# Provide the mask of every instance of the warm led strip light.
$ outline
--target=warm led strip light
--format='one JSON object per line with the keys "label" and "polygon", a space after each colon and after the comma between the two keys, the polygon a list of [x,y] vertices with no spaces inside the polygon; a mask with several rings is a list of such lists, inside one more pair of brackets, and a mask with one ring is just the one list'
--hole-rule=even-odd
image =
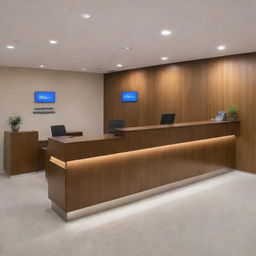
{"label": "warm led strip light", "polygon": [[50,159],[51,162],[65,169],[67,169],[66,163],[56,158],[51,156]]}

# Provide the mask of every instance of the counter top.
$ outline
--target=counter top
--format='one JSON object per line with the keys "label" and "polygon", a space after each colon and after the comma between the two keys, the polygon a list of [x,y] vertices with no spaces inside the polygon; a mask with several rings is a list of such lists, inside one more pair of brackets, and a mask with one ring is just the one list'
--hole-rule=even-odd
{"label": "counter top", "polygon": [[239,135],[240,124],[239,121],[214,122],[212,121],[202,121],[200,122],[179,123],[171,125],[165,125],[145,126],[125,128],[116,130],[115,134],[107,134],[95,136],[67,137],[57,137],[49,138],[49,145],[48,147],[49,155],[54,157],[64,162],[94,157],[107,155],[143,149],[156,147],[193,141],[232,135]]}
{"label": "counter top", "polygon": [[172,124],[168,125],[157,125],[145,126],[133,127],[121,128],[115,130],[117,131],[128,132],[144,130],[163,129],[171,128],[188,127],[192,126],[209,125],[219,124],[232,123],[238,123],[241,121],[214,121],[211,120],[207,121],[197,121],[193,122],[177,123]]}

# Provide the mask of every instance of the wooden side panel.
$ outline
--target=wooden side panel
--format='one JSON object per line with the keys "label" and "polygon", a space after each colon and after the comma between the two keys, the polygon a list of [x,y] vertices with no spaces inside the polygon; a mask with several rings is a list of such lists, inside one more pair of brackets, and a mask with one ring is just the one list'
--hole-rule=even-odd
{"label": "wooden side panel", "polygon": [[[71,211],[103,202],[115,199],[163,185],[202,174],[216,170],[225,167],[234,167],[236,159],[236,136],[226,136],[228,137],[217,138],[166,146],[99,157],[67,162],[66,191],[66,212]],[[49,188],[57,186],[53,183],[49,183]]]}
{"label": "wooden side panel", "polygon": [[65,190],[66,184],[65,186],[66,179],[65,174],[66,176],[66,169],[58,165],[51,161],[49,161],[47,165],[48,173],[48,198],[54,202],[61,208],[65,211],[66,211],[66,201],[65,203],[66,197],[66,188]]}
{"label": "wooden side panel", "polygon": [[[39,140],[38,144],[39,148],[39,153],[38,160],[39,170],[45,170],[46,168],[47,161],[49,160],[49,153],[47,149],[48,145],[48,139],[46,140]],[[67,136],[83,136],[83,132],[82,131],[78,131],[72,130],[71,131],[67,131]],[[47,177],[47,172],[46,175]]]}
{"label": "wooden side panel", "polygon": [[[48,146],[47,150],[48,150],[50,156],[54,156],[54,157],[63,161],[64,159],[65,153],[65,149],[63,144],[57,141],[53,140],[49,138],[48,142]],[[53,153],[54,151],[54,155]]]}

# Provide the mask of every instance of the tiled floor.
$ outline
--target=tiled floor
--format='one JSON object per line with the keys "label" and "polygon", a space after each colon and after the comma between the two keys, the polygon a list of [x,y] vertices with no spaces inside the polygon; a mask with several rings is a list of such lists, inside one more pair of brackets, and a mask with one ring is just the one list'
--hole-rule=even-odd
{"label": "tiled floor", "polygon": [[51,256],[66,255],[71,256],[75,255],[96,256],[100,255],[107,256],[135,256],[139,255],[152,256],[168,255],[175,256],[256,256],[256,175],[236,171],[222,175],[155,196],[151,198],[67,223],[63,221],[50,209],[50,202],[47,198],[47,184],[43,173],[23,175],[10,178],[3,173],[0,174],[0,256]]}

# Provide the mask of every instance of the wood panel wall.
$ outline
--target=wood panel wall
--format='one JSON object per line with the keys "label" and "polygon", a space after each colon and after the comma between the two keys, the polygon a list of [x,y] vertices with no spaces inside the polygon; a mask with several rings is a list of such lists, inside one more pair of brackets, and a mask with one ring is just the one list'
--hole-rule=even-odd
{"label": "wood panel wall", "polygon": [[[159,124],[161,113],[176,112],[176,122],[185,122],[207,120],[214,117],[218,110],[226,110],[227,106],[231,104],[236,104],[240,111],[239,118],[241,121],[241,133],[237,143],[237,164],[236,168],[247,171],[256,173],[256,91],[256,53],[248,53],[239,55],[171,64],[113,73],[104,75],[104,114],[105,132],[107,132],[108,122],[111,119],[124,119],[127,126],[131,126],[152,125]],[[132,91],[134,90],[139,92],[139,101],[131,103],[121,103],[121,91]]]}

